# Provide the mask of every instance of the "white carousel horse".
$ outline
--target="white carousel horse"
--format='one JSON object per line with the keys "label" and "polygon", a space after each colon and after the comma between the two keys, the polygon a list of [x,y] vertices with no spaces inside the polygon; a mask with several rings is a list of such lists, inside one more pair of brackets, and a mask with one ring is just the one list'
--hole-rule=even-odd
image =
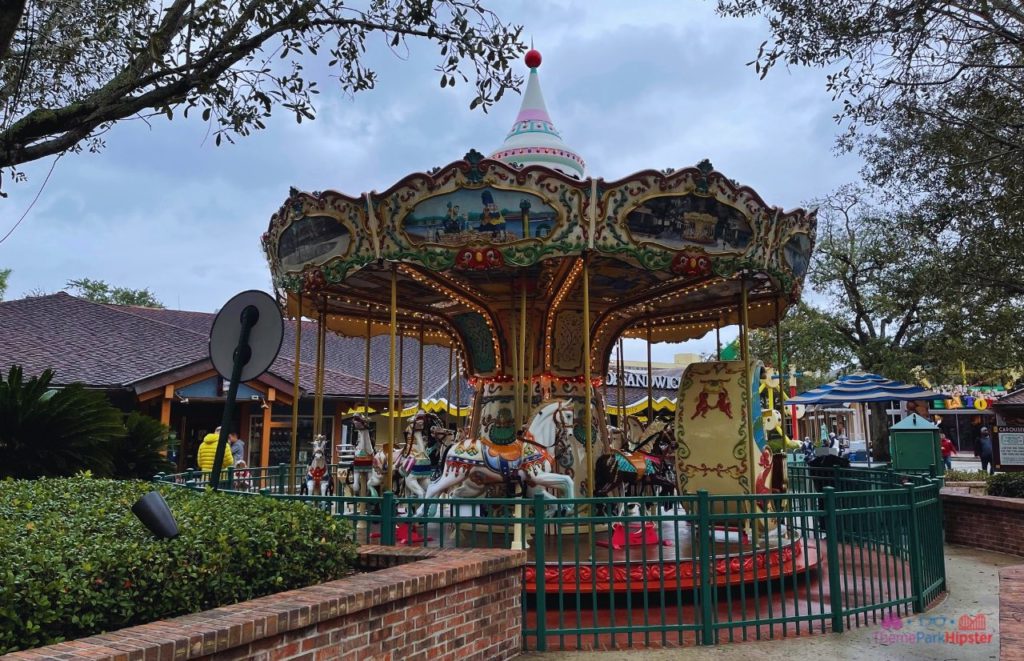
{"label": "white carousel horse", "polygon": [[[466,438],[453,447],[448,453],[444,463],[444,471],[439,479],[430,484],[425,497],[429,499],[445,495],[470,498],[482,496],[488,484],[505,483],[517,479],[523,481],[528,496],[539,492],[548,498],[556,499],[547,489],[559,490],[566,499],[574,498],[574,485],[571,477],[553,472],[551,451],[560,431],[572,430],[573,412],[571,402],[557,400],[542,405],[533,419],[524,438],[507,445],[497,445],[485,439]],[[416,514],[421,516],[426,508],[421,505]]]}
{"label": "white carousel horse", "polygon": [[368,485],[373,467],[374,453],[369,422],[364,415],[357,413],[350,419],[352,428],[356,436],[355,450],[352,465],[352,495],[357,496],[364,495],[361,490]]}
{"label": "white carousel horse", "polygon": [[303,487],[303,495],[311,495],[324,496],[329,495],[333,489],[328,474],[328,466],[325,456],[326,439],[323,435],[319,435],[313,439],[313,455],[307,470],[306,478]]}
{"label": "white carousel horse", "polygon": [[[394,473],[403,482],[405,489],[405,495],[419,498],[424,496],[434,468],[427,450],[427,436],[434,425],[432,424],[432,415],[420,410],[415,415],[412,422],[406,429],[406,442],[403,448],[394,448],[390,464]],[[384,449],[373,454],[372,471],[366,481],[371,495],[378,496],[380,487],[383,482],[387,464],[387,456]]]}

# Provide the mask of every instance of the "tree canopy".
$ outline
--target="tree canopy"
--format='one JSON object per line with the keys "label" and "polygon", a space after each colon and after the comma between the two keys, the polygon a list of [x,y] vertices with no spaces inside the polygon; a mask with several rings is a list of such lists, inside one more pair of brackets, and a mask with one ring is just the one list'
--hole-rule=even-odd
{"label": "tree canopy", "polygon": [[11,273],[11,269],[7,268],[8,269],[0,269],[0,301],[2,301],[6,292],[8,285],[8,279]]}
{"label": "tree canopy", "polygon": [[148,288],[135,289],[112,286],[102,280],[94,280],[86,278],[67,281],[66,287],[82,298],[99,303],[157,308],[164,308],[164,306]]}
{"label": "tree canopy", "polygon": [[520,26],[507,25],[477,0],[376,0],[356,9],[341,0],[171,0],[161,3],[139,0],[4,0],[0,5],[0,172],[46,156],[86,148],[93,152],[103,147],[103,133],[119,120],[152,115],[197,114],[212,125],[216,143],[262,129],[275,107],[291,112],[298,122],[315,117],[313,98],[321,89],[305,67],[315,58],[326,61],[331,76],[345,94],[371,89],[378,79],[364,59],[370,35],[379,34],[392,50],[404,48],[407,40],[422,39],[435,43],[440,53],[436,69],[442,88],[472,81],[477,93],[470,106],[486,108],[511,88],[518,88],[522,78],[512,74],[508,64],[524,50]]}

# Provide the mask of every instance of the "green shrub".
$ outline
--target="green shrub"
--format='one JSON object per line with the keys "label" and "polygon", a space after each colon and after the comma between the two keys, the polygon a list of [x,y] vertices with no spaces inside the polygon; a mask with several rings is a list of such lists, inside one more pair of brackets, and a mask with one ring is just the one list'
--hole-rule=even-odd
{"label": "green shrub", "polygon": [[[0,653],[30,648],[219,606],[342,577],[350,569],[355,550],[351,526],[309,506],[261,497],[195,492],[143,482],[75,478],[0,482],[0,636]],[[164,493],[182,533],[174,540],[156,541],[129,510],[134,501],[155,487]]]}
{"label": "green shrub", "polygon": [[990,476],[988,479],[987,494],[992,496],[996,496],[1018,498],[1024,498],[1024,473],[1001,473]]}
{"label": "green shrub", "polygon": [[173,472],[174,465],[161,453],[168,448],[170,431],[168,427],[153,418],[133,411],[124,418],[125,432],[123,436],[111,440],[112,477],[119,479],[139,479],[148,480],[160,472],[168,473]]}
{"label": "green shrub", "polygon": [[970,481],[974,482],[978,481],[983,482],[989,477],[989,473],[979,470],[974,471],[952,470],[946,470],[944,476],[946,482],[965,482]]}

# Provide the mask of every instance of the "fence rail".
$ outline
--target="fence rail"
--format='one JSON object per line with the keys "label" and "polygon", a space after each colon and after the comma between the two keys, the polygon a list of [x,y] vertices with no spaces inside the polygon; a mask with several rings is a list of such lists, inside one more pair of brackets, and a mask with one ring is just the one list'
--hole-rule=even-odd
{"label": "fence rail", "polygon": [[[531,649],[592,649],[709,644],[843,630],[921,611],[945,590],[940,481],[932,475],[898,473],[890,469],[790,467],[788,493],[764,495],[711,495],[706,492],[669,497],[549,499],[540,494],[530,498],[397,498],[390,492],[378,497],[300,495],[289,492],[289,466],[250,469],[248,487],[225,491],[306,502],[352,522],[358,542],[444,547],[498,547],[527,549],[528,561],[523,577],[524,648]],[[159,481],[201,490],[209,483],[209,473],[191,472],[156,477]],[[305,467],[296,467],[292,476],[297,486],[304,477]],[[223,483],[238,486],[233,474]]]}

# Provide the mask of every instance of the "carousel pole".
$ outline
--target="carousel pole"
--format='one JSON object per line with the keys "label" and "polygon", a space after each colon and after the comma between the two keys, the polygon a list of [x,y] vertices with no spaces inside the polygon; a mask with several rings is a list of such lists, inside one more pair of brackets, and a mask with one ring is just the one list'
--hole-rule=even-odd
{"label": "carousel pole", "polygon": [[721,362],[721,351],[722,353],[721,337],[720,333],[721,329],[721,316],[716,321],[716,360]]}
{"label": "carousel pole", "polygon": [[461,356],[458,356],[456,360],[455,374],[456,396],[456,429],[460,428],[462,424],[461,417]]}
{"label": "carousel pole", "polygon": [[424,380],[424,324],[421,322],[419,330],[419,335],[418,376],[418,395],[419,407],[424,407],[423,398],[424,394],[423,390]]}
{"label": "carousel pole", "polygon": [[583,333],[585,408],[585,428],[588,496],[594,494],[595,476],[595,467],[593,457],[592,403],[591,362],[590,350],[591,346],[590,331],[591,333],[589,278],[588,256],[584,252],[582,273],[583,283]]}
{"label": "carousel pole", "polygon": [[395,436],[395,363],[397,319],[397,270],[392,264],[390,302],[390,333],[389,338],[390,342],[389,359],[389,405],[388,409],[389,421],[389,431],[385,446],[385,463],[384,486],[385,492],[392,492],[393,453]]}
{"label": "carousel pole", "polygon": [[617,374],[617,394],[618,422],[620,428],[625,429],[626,408],[625,399],[625,379],[624,356],[623,338],[620,337],[617,344],[617,362],[616,366]]}
{"label": "carousel pole", "polygon": [[513,424],[517,432],[520,426],[520,407],[521,399],[519,396],[519,370],[518,333],[515,328],[518,322],[516,318],[514,305],[509,314],[509,318],[512,329],[510,344],[513,392]]}
{"label": "carousel pole", "polygon": [[[741,279],[741,316],[740,341],[743,381],[744,423],[747,439],[747,447],[753,452],[754,445],[752,411],[752,385],[751,381],[748,333],[749,317],[748,282],[745,276]],[[756,465],[757,457],[750,457],[752,467]]]}
{"label": "carousel pole", "polygon": [[651,329],[650,320],[648,320],[646,330],[647,356],[647,397],[648,401],[647,412],[647,424],[650,425],[653,420],[654,409],[653,400],[653,385],[651,337]]}
{"label": "carousel pole", "polygon": [[527,421],[529,410],[526,402],[528,377],[526,363],[527,327],[527,299],[525,281],[521,279],[519,283],[520,289],[519,315],[520,319],[519,330],[520,337],[519,344],[519,377],[521,381],[519,395],[520,420],[517,426],[517,432]]}
{"label": "carousel pole", "polygon": [[326,302],[324,301],[319,317],[319,323],[317,379],[316,412],[314,437],[323,434],[324,387],[325,383],[324,373],[325,367],[326,339],[326,324],[327,320],[326,309]]}
{"label": "carousel pole", "polygon": [[[293,387],[292,417],[290,435],[290,464],[288,488],[290,493],[294,493],[295,479],[294,468],[297,462],[297,442],[300,388],[301,341],[302,337],[302,295],[300,291],[297,306],[296,319],[294,364],[295,363]],[[269,439],[268,430],[263,430],[264,437]]]}
{"label": "carousel pole", "polygon": [[370,316],[370,304],[368,304],[368,313],[366,323],[365,346],[364,383],[364,414],[369,417],[370,372],[371,356],[371,329],[372,322]]}
{"label": "carousel pole", "polygon": [[535,342],[531,341],[527,344],[525,364],[526,366],[525,370],[526,374],[524,387],[526,391],[524,395],[525,404],[524,413],[524,423],[529,424],[530,422],[529,416],[533,409],[533,375],[534,353]]}
{"label": "carousel pole", "polygon": [[784,401],[786,397],[785,389],[782,382],[783,366],[783,358],[784,360],[781,326],[781,311],[779,305],[778,298],[774,301],[775,314],[776,344],[778,366],[776,370],[779,388],[778,406],[780,414],[780,432],[785,436],[785,408]]}
{"label": "carousel pole", "polygon": [[453,378],[454,356],[454,343],[453,341],[449,348],[449,359],[446,382],[445,398],[446,402],[445,413],[445,426],[449,428],[451,420],[451,382]]}

